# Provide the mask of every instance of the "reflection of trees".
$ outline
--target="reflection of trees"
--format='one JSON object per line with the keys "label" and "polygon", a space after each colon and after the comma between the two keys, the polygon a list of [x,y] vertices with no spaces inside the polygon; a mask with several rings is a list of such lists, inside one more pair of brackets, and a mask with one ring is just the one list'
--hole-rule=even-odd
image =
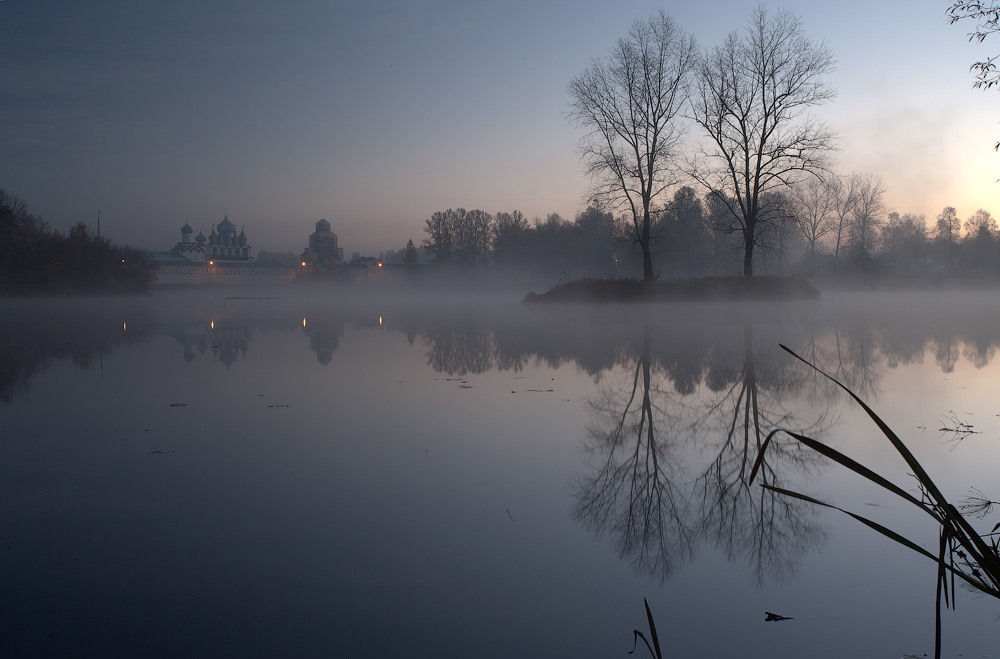
{"label": "reflection of trees", "polygon": [[[805,507],[800,502],[748,483],[747,479],[766,435],[775,428],[802,427],[795,416],[782,402],[798,386],[800,369],[793,369],[788,361],[778,359],[774,349],[766,352],[768,360],[755,359],[752,325],[745,325],[742,360],[733,372],[734,379],[716,391],[721,395],[709,405],[698,424],[699,434],[711,447],[713,458],[695,482],[695,498],[700,504],[698,524],[705,536],[719,546],[731,560],[739,558],[746,562],[759,583],[767,576],[779,578],[793,560],[818,544],[823,535],[813,521],[811,508]],[[760,468],[761,483],[780,487],[783,474],[802,475],[815,468],[816,455],[802,450],[797,441],[775,438]],[[825,426],[821,418],[813,427]]]}
{"label": "reflection of trees", "polygon": [[609,536],[615,544],[620,556],[631,564],[635,570],[665,580],[676,566],[693,557],[693,535],[685,522],[684,497],[673,475],[676,470],[671,452],[669,394],[653,383],[653,368],[650,357],[651,329],[647,324],[644,333],[642,353],[635,361],[630,380],[623,389],[616,389],[605,382],[600,396],[591,402],[594,421],[588,432],[587,448],[598,464],[596,474],[577,483],[578,499],[573,516],[596,536]]}
{"label": "reflection of trees", "polygon": [[[687,350],[686,367],[678,369],[676,360],[666,361],[681,377],[675,380],[663,363],[651,355],[652,327],[646,325],[641,353],[635,356],[621,381],[605,378],[599,395],[590,401],[593,421],[585,443],[594,463],[594,473],[578,481],[574,517],[596,536],[605,537],[636,570],[664,581],[675,567],[692,558],[699,538],[720,547],[730,559],[747,562],[757,580],[781,576],[794,560],[821,541],[823,534],[813,521],[813,508],[746,482],[765,436],[775,427],[803,427],[783,400],[799,388],[805,373],[775,347],[761,353],[754,344],[752,327],[746,324],[740,337],[723,327],[701,350]],[[773,449],[761,469],[766,483],[775,485],[813,470],[817,458],[791,441],[772,440]],[[695,458],[681,459],[685,447],[710,458],[703,468],[694,467]],[[686,482],[685,474],[693,470],[698,475]],[[701,365],[692,379],[691,364]],[[827,425],[822,417],[811,429]]]}
{"label": "reflection of trees", "polygon": [[0,403],[6,404],[29,390],[31,380],[45,370],[52,362],[66,358],[83,371],[101,362],[105,356],[124,346],[139,344],[149,339],[152,320],[144,309],[112,306],[100,308],[94,303],[87,305],[78,301],[42,302],[36,301],[18,302],[6,301],[0,316]]}
{"label": "reflection of trees", "polygon": [[[439,326],[430,331],[427,336],[429,347],[427,354],[428,363],[435,371],[456,375],[465,375],[469,373],[483,373],[497,367],[497,348],[493,332],[485,326],[470,323],[465,325],[451,326]],[[518,365],[514,364],[511,370],[519,370]]]}

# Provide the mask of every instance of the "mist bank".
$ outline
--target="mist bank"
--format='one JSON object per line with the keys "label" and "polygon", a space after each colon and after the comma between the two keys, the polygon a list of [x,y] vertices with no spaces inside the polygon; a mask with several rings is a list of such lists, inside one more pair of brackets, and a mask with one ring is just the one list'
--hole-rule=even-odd
{"label": "mist bank", "polygon": [[[884,368],[931,358],[947,374],[963,359],[980,368],[989,364],[1000,349],[1000,298],[995,292],[871,293],[832,292],[817,300],[655,304],[590,304],[524,305],[516,295],[420,294],[412,291],[331,295],[325,287],[286,287],[255,290],[181,289],[158,291],[151,297],[0,300],[0,403],[27,392],[33,379],[52,364],[65,360],[84,370],[99,364],[103,357],[159,336],[171,336],[178,346],[178,358],[210,357],[226,365],[254,357],[255,337],[271,332],[300,333],[320,363],[330,364],[346,331],[363,330],[398,333],[425,347],[427,361],[439,372],[457,376],[496,369],[517,371],[534,362],[557,366],[568,362],[593,376],[642,353],[646,331],[655,339],[650,357],[683,383],[699,379],[730,342],[741,347],[746,326],[758,328],[759,354],[774,352],[776,360],[789,359],[776,350],[779,340],[834,373],[862,369],[865,375],[845,379],[871,383]],[[862,366],[846,368],[844,359]]]}

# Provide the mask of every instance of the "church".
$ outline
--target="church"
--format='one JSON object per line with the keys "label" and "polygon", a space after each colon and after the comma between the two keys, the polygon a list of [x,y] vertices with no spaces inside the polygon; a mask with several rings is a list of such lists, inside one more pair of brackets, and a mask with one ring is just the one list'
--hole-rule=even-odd
{"label": "church", "polygon": [[253,260],[251,254],[251,248],[247,241],[245,228],[237,235],[235,226],[225,214],[223,221],[213,228],[207,239],[201,231],[197,237],[192,238],[193,228],[186,222],[181,229],[181,240],[169,252],[183,257],[190,261],[204,261],[247,262]]}
{"label": "church", "polygon": [[[167,252],[149,252],[148,256],[155,267],[158,285],[229,285],[271,283],[288,283],[299,277],[321,270],[332,272],[331,267],[345,266],[343,248],[339,247],[337,235],[330,230],[331,224],[324,218],[315,223],[315,230],[308,238],[308,245],[297,262],[259,262],[254,258],[244,228],[237,234],[235,226],[226,215],[207,237],[201,232],[194,236],[194,230],[187,221],[181,228],[181,240]],[[356,276],[353,268],[350,276]]]}
{"label": "church", "polygon": [[302,262],[314,268],[326,268],[343,262],[343,248],[338,247],[338,236],[330,230],[331,225],[327,220],[322,219],[315,223],[315,231],[308,238],[308,246],[300,256]]}

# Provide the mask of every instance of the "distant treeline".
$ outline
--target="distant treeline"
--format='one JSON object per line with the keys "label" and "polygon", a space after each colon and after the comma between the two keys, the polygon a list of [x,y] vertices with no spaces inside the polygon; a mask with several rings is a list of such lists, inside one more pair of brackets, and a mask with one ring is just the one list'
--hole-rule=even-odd
{"label": "distant treeline", "polygon": [[[930,227],[924,216],[887,211],[883,204],[884,189],[880,180],[869,174],[809,181],[782,193],[768,193],[760,202],[761,209],[754,253],[754,272],[769,275],[884,278],[947,276],[960,279],[1000,277],[1000,231],[990,213],[981,209],[963,222],[952,207],[945,208]],[[491,214],[480,210],[450,209],[433,213],[425,222],[424,248],[432,265],[439,269],[516,277],[523,280],[564,280],[582,277],[642,277],[642,253],[633,241],[628,217],[592,205],[569,221],[555,213],[529,222],[519,211]],[[700,197],[692,187],[679,188],[669,202],[654,211],[651,252],[657,278],[741,275],[744,250],[737,219],[716,193]]]}
{"label": "distant treeline", "polygon": [[45,221],[29,212],[25,201],[0,188],[0,293],[11,294],[39,292],[66,293],[91,292],[137,292],[147,290],[155,280],[155,272],[144,252],[130,246],[121,246],[101,236],[91,233],[85,224],[79,222],[65,235],[49,228]]}

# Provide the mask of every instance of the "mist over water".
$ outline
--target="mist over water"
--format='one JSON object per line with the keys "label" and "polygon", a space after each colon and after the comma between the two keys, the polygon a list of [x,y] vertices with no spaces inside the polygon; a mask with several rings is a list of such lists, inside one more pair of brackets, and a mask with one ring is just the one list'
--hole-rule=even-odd
{"label": "mist over water", "polygon": [[[883,414],[955,501],[975,486],[992,497],[1000,428],[995,396],[1000,299],[994,292],[827,294],[820,301],[769,304],[571,305],[525,306],[512,294],[447,296],[235,289],[157,291],[151,298],[0,301],[0,501],[2,655],[9,656],[97,655],[382,656],[619,656],[631,649],[632,630],[645,626],[644,597],[650,602],[662,644],[678,657],[756,656],[785,657],[899,656],[933,651],[934,566],[848,519],[745,483],[762,437],[778,426],[805,431],[913,490],[905,469],[854,405],[779,348],[782,343],[848,385]],[[763,482],[807,493],[877,519],[936,549],[936,529],[790,440],[778,439],[762,469]],[[996,656],[998,606],[960,591],[958,610],[945,616],[945,648],[969,656]],[[971,427],[969,434],[943,432],[954,419]],[[764,623],[764,610],[796,618]]]}

